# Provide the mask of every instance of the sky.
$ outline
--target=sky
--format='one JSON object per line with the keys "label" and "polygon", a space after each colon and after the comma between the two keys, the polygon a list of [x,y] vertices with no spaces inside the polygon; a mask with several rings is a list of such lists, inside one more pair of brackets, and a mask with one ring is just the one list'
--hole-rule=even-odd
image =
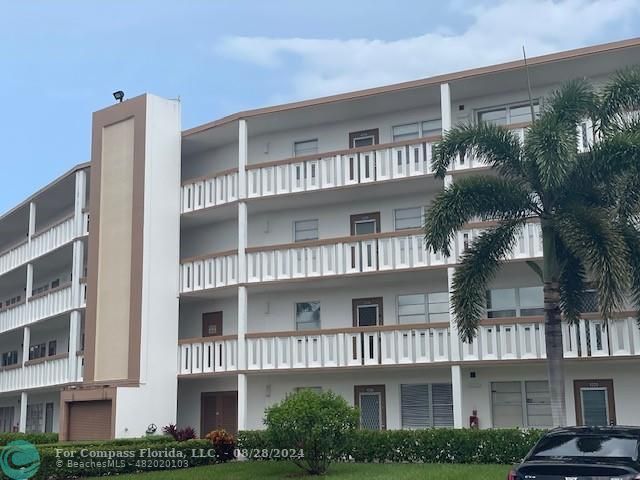
{"label": "sky", "polygon": [[112,91],[123,90],[128,98],[147,92],[170,98],[182,99],[182,128],[186,129],[241,110],[393,83],[521,58],[522,44],[530,56],[640,36],[640,0],[481,0],[477,1],[385,0],[150,0],[0,0],[0,165],[4,180],[0,189],[0,213],[7,210],[78,163],[89,161],[91,113],[113,103]]}

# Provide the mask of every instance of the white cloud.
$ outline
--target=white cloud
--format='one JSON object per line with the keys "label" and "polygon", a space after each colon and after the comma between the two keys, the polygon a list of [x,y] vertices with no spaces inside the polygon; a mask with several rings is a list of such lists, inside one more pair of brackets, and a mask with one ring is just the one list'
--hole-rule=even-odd
{"label": "white cloud", "polygon": [[287,76],[289,82],[274,100],[278,101],[314,97],[403,81],[520,58],[522,44],[526,46],[528,56],[583,46],[612,37],[621,38],[628,34],[624,28],[632,28],[631,24],[640,12],[640,3],[636,0],[501,0],[494,5],[476,4],[471,8],[463,2],[456,2],[454,7],[472,17],[470,25],[462,32],[452,33],[444,26],[420,36],[388,41],[373,39],[347,39],[274,38],[239,36],[226,37],[215,47],[218,53],[267,69],[291,69],[289,61],[294,57],[296,69]]}

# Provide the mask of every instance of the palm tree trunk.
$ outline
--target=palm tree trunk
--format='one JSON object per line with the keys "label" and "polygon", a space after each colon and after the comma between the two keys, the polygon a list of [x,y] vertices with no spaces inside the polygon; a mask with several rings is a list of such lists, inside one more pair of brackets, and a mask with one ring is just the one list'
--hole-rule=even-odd
{"label": "palm tree trunk", "polygon": [[566,412],[564,363],[560,305],[559,271],[554,230],[543,218],[542,223],[543,255],[543,283],[545,330],[545,338],[552,418],[554,427],[565,426],[567,421]]}

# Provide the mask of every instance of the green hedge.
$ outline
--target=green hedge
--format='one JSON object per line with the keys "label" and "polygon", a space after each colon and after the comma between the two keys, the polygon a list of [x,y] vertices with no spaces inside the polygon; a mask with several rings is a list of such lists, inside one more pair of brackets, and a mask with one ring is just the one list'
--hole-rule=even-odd
{"label": "green hedge", "polygon": [[[37,445],[40,458],[40,467],[33,479],[40,480],[57,480],[93,476],[113,476],[122,474],[156,470],[172,470],[215,463],[215,458],[206,454],[213,447],[208,440],[192,440],[184,442],[167,441],[159,436],[148,439],[136,439],[101,442],[84,442],[75,444]],[[198,453],[202,451],[205,455],[193,456],[194,449]],[[0,476],[3,480],[8,477]],[[112,456],[111,461],[107,456]]]}
{"label": "green hedge", "polygon": [[58,433],[28,433],[30,434],[22,433],[0,433],[0,446],[3,446],[12,441],[17,440],[24,440],[34,444],[47,444],[54,443],[58,442]]}
{"label": "green hedge", "polygon": [[[380,431],[358,430],[352,435],[344,457],[357,462],[394,462],[427,463],[490,464],[518,464],[538,440],[545,431],[539,430],[498,429],[486,430],[452,429],[426,429],[424,430],[398,430]],[[239,450],[270,449],[264,431],[245,431],[238,434],[238,446]]]}

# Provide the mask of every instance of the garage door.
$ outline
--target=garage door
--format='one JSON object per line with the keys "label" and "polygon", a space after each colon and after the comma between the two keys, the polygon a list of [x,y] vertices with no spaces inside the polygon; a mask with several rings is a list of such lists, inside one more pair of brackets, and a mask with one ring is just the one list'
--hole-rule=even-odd
{"label": "garage door", "polygon": [[111,438],[111,400],[104,401],[96,401],[74,402],[69,403],[69,419],[68,438],[70,441],[81,440],[103,440]]}

